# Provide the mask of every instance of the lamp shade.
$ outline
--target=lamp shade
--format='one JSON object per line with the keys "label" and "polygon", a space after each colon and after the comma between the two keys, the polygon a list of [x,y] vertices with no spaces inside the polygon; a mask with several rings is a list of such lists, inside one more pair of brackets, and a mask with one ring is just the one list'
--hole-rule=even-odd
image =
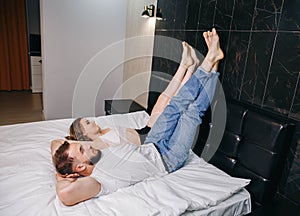
{"label": "lamp shade", "polygon": [[148,7],[146,6],[144,6],[144,10],[141,15],[142,17],[147,18],[150,16],[148,9]]}

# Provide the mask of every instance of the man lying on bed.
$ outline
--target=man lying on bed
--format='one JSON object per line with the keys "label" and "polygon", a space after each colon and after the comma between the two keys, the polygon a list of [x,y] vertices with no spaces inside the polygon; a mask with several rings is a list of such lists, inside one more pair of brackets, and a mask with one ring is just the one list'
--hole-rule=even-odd
{"label": "man lying on bed", "polygon": [[90,143],[71,141],[59,141],[53,142],[52,148],[53,156],[53,162],[57,171],[57,184],[56,188],[58,196],[65,205],[73,205],[79,202],[98,196],[114,192],[118,189],[124,187],[134,184],[148,178],[155,178],[177,170],[184,165],[187,158],[195,136],[198,124],[201,124],[201,118],[207,109],[214,94],[219,73],[213,71],[219,60],[223,58],[223,53],[219,44],[219,38],[214,28],[211,32],[205,32],[204,37],[208,47],[208,52],[200,67],[195,71],[191,77],[180,89],[176,95],[172,97],[171,101],[153,125],[145,141],[146,144],[138,146],[131,144],[126,144],[114,146],[109,146],[109,143],[99,142],[98,149]]}

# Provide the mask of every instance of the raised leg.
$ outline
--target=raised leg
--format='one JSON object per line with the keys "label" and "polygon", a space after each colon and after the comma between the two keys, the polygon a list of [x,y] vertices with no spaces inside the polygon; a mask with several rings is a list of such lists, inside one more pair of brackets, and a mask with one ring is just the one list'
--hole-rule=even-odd
{"label": "raised leg", "polygon": [[[144,143],[154,143],[157,147],[165,162],[169,172],[175,171],[183,165],[188,156],[189,150],[193,143],[197,127],[201,123],[201,119],[208,107],[213,96],[218,78],[218,73],[208,73],[214,66],[214,64],[224,57],[219,45],[219,39],[216,33],[212,37],[212,43],[209,49],[207,56],[202,64],[193,75],[179,91],[177,95],[173,97],[169,104],[153,126]],[[206,71],[203,70],[204,67]]]}
{"label": "raised leg", "polygon": [[218,73],[213,73],[213,74],[206,83],[203,88],[199,95],[193,103],[188,106],[187,110],[182,113],[179,118],[172,135],[170,136],[169,140],[162,140],[156,144],[166,165],[169,172],[175,171],[183,166],[189,154],[189,151],[193,145],[198,125],[202,124],[202,118],[205,112],[209,106],[211,102],[214,95],[216,86],[218,81]]}
{"label": "raised leg", "polygon": [[170,82],[164,92],[163,91],[159,97],[158,97],[157,101],[152,110],[149,120],[147,124],[148,127],[152,127],[155,122],[159,116],[164,110],[167,105],[169,104],[170,100],[176,93],[181,85],[181,83],[184,78],[188,68],[192,65],[194,64],[193,59],[191,56],[191,52],[189,48],[185,42],[182,42],[183,49],[181,61],[179,66],[175,74]]}
{"label": "raised leg", "polygon": [[202,70],[198,69],[194,74],[179,91],[177,95],[173,97],[166,109],[159,117],[151,129],[144,143],[154,143],[157,147],[167,166],[169,172],[172,172],[182,166],[188,155],[189,150],[192,146],[197,127],[201,122],[201,118],[207,109],[214,94],[215,88],[218,78],[218,73],[209,74]]}
{"label": "raised leg", "polygon": [[171,99],[174,95],[176,95],[179,90],[186,82],[192,75],[199,64],[199,59],[198,59],[194,50],[188,43],[184,42],[182,42],[183,48],[183,50],[181,62],[174,76],[167,87],[165,91],[161,93],[162,94],[158,97],[157,101],[152,110],[150,118],[147,124],[148,127],[152,127],[155,122],[159,116],[164,110],[169,103]]}

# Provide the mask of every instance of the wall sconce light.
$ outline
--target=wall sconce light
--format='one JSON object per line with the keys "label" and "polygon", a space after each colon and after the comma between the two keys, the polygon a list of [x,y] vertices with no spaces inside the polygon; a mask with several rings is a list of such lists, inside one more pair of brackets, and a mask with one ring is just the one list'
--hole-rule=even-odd
{"label": "wall sconce light", "polygon": [[155,16],[154,15],[154,11],[155,7],[153,4],[148,6],[146,4],[144,7],[144,11],[142,13],[142,17],[146,18],[151,17]]}
{"label": "wall sconce light", "polygon": [[[152,4],[148,6],[146,5],[144,6],[144,10],[141,15],[141,16],[145,18],[154,17],[155,11],[155,6]],[[155,15],[156,19],[161,20],[162,20],[162,14],[160,9],[158,8],[157,7],[156,16]]]}

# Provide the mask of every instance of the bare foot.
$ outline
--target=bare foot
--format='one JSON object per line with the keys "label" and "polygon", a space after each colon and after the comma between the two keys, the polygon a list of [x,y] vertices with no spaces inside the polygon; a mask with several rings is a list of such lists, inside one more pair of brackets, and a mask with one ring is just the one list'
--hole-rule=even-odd
{"label": "bare foot", "polygon": [[188,72],[193,73],[194,73],[196,68],[199,66],[200,62],[200,60],[199,60],[193,47],[188,44],[187,45],[189,49],[190,49],[192,58],[194,63],[188,68]]}
{"label": "bare foot", "polygon": [[215,63],[220,60],[223,59],[224,55],[223,52],[220,47],[219,37],[217,33],[215,27],[214,29],[213,27],[212,32],[208,32],[206,38],[205,36],[205,40],[207,44],[208,48],[208,52],[207,54],[208,60],[212,62],[213,63]]}
{"label": "bare foot", "polygon": [[209,50],[211,43],[211,39],[210,41],[211,37],[209,37],[209,35],[210,31],[206,31],[208,32],[203,32],[203,36],[205,40],[206,44]]}
{"label": "bare foot", "polygon": [[[212,41],[211,42],[212,36],[212,32],[210,31],[206,31],[208,32],[203,32],[203,36],[205,40],[206,44],[208,48],[209,49],[210,49]],[[213,66],[212,70],[217,71],[218,69],[219,61],[217,61]]]}
{"label": "bare foot", "polygon": [[200,61],[197,56],[195,51],[190,45],[191,51],[191,55],[193,59],[195,65],[198,67],[200,63]]}
{"label": "bare foot", "polygon": [[193,58],[192,58],[191,54],[191,50],[189,46],[186,42],[182,42],[183,47],[182,58],[180,64],[180,66],[187,68],[186,69],[190,66],[194,64]]}
{"label": "bare foot", "polygon": [[208,31],[203,33],[203,36],[207,45],[208,49],[208,52],[203,62],[202,63],[202,68],[209,72],[213,69],[213,70],[217,70],[218,66],[219,60],[223,59],[224,55],[224,54],[221,48],[220,49],[219,37],[217,33],[215,28],[213,28],[212,31]]}

